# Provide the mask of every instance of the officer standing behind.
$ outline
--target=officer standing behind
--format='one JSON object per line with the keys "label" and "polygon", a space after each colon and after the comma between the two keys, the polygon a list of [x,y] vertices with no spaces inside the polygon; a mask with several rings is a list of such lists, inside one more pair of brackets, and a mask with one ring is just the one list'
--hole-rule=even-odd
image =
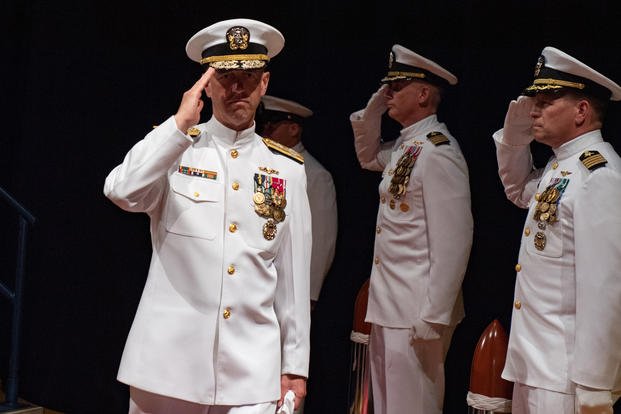
{"label": "officer standing behind", "polygon": [[313,236],[310,281],[311,310],[315,308],[326,275],[330,269],[334,257],[338,225],[336,196],[334,183],[330,172],[313,157],[303,145],[302,138],[305,119],[314,114],[310,109],[296,102],[268,95],[264,95],[257,113],[257,130],[262,136],[267,137],[300,153],[304,158],[304,163],[307,179],[307,192],[309,200],[312,218],[312,232]]}
{"label": "officer standing behind", "polygon": [[[311,240],[305,170],[300,155],[256,134],[253,116],[268,85],[267,62],[282,50],[284,38],[278,30],[262,22],[248,19],[235,19],[218,22],[194,34],[185,48],[189,58],[202,64],[206,71],[183,96],[178,111],[131,148],[124,161],[107,176],[103,193],[126,211],[147,213],[150,217],[153,254],[144,291],[122,357],[117,380],[130,385],[130,413],[186,413],[273,414],[288,390],[295,392],[295,406],[305,396],[309,354],[309,277]],[[199,124],[203,92],[211,99],[213,115],[208,122]]]}
{"label": "officer standing behind", "polygon": [[[503,129],[494,133],[499,172],[508,199],[520,207],[529,209],[521,242],[509,343],[503,378],[514,382],[513,413],[598,413],[613,413],[614,392],[621,392],[621,217],[618,212],[621,199],[621,160],[611,145],[603,140],[601,131],[608,101],[621,99],[621,86],[569,55],[553,47],[545,47],[537,63],[533,82],[518,99],[509,104]],[[535,169],[529,145],[533,139],[550,147],[554,154],[544,168]]]}
{"label": "officer standing behind", "polygon": [[[353,113],[350,118],[354,134],[357,155],[362,168],[383,172],[379,190],[379,206],[366,321],[372,323],[369,345],[374,414],[420,413],[425,414],[442,413],[444,393],[444,362],[456,324],[464,317],[461,287],[472,245],[473,221],[471,212],[468,168],[458,143],[444,124],[438,121],[436,113],[441,101],[443,88],[457,84],[457,78],[439,65],[399,45],[394,45],[390,54],[388,75],[382,80],[383,85],[370,99],[365,109]],[[400,123],[403,128],[396,142],[381,143],[381,116],[387,110],[390,117]]]}

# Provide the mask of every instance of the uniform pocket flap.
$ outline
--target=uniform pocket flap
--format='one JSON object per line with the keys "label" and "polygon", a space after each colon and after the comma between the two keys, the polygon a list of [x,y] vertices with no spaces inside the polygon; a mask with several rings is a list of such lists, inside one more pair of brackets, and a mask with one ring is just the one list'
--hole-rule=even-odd
{"label": "uniform pocket flap", "polygon": [[174,192],[187,198],[198,202],[205,201],[220,201],[220,185],[217,181],[207,178],[187,176],[176,172],[170,177],[170,183],[171,187]]}

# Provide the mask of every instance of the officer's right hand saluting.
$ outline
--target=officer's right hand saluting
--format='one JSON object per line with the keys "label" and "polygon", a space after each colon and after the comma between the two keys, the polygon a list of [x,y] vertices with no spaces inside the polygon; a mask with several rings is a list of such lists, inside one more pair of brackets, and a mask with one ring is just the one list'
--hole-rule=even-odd
{"label": "officer's right hand saluting", "polygon": [[203,91],[209,82],[215,71],[211,66],[188,91],[184,92],[179,108],[177,112],[174,116],[177,127],[179,130],[185,132],[191,127],[199,123],[200,119],[200,114],[202,110],[204,103],[201,98]]}

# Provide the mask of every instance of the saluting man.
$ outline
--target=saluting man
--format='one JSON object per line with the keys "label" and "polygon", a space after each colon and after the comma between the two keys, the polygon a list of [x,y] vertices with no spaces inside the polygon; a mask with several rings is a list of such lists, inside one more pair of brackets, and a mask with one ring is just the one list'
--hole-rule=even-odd
{"label": "saluting man", "polygon": [[[351,119],[358,159],[363,168],[383,172],[379,188],[379,205],[366,320],[372,324],[369,342],[369,351],[374,409],[374,414],[433,414],[442,412],[444,393],[444,361],[456,325],[464,316],[461,287],[470,254],[473,232],[468,168],[457,141],[436,115],[444,89],[456,84],[458,78],[438,64],[400,45],[394,45],[390,53],[388,75],[381,80],[384,84],[370,99],[365,109],[352,113]],[[382,143],[381,117],[387,109],[389,116],[402,125],[397,141]]]}
{"label": "saluting man", "polygon": [[[533,83],[517,99],[510,102],[503,128],[493,134],[500,176],[508,199],[519,207],[528,209],[519,254],[514,304],[506,362],[502,376],[513,383],[512,413],[611,414],[613,404],[621,390],[621,288],[621,160],[611,145],[603,140],[601,131],[608,102],[621,100],[621,86],[568,54],[553,47],[545,47],[537,61]],[[529,146],[533,139],[550,147],[554,154],[545,167],[535,169]]]}
{"label": "saluting man", "polygon": [[[311,245],[310,218],[303,158],[294,151],[255,134],[254,114],[268,86],[267,62],[282,50],[285,39],[277,29],[259,21],[241,18],[218,22],[196,33],[186,44],[187,55],[206,69],[197,82],[184,93],[178,111],[134,145],[125,158],[106,178],[104,194],[120,207],[130,212],[145,212],[150,216],[153,253],[147,281],[122,357],[117,380],[130,385],[130,413],[273,414],[291,390],[297,407],[305,395],[309,356],[309,276]],[[213,115],[208,122],[199,124],[203,92],[211,99]]]}

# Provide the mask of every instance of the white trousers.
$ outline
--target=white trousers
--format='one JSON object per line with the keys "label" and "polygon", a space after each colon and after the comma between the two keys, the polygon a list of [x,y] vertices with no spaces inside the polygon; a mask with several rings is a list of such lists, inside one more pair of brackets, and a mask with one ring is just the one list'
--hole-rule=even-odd
{"label": "white trousers", "polygon": [[374,414],[441,414],[444,400],[444,362],[455,327],[448,327],[439,340],[419,341],[410,346],[409,329],[396,329],[373,325],[371,331],[369,342],[369,360],[371,371],[372,393]]}
{"label": "white trousers", "polygon": [[574,414],[575,410],[574,406],[576,397],[572,394],[566,394],[533,387],[516,382],[513,387],[512,402],[512,414]]}
{"label": "white trousers", "polygon": [[130,387],[130,391],[129,414],[275,414],[277,406],[276,402],[262,403],[261,404],[237,406],[223,406],[205,405],[148,392],[134,387]]}

